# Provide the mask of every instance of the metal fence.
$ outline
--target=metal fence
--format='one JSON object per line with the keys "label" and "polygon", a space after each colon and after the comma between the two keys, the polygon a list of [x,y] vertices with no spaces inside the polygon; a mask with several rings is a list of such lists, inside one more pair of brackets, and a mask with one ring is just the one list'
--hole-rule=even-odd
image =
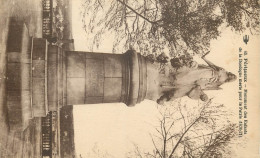
{"label": "metal fence", "polygon": [[42,16],[43,14],[42,28],[42,32],[43,38],[50,39],[48,38],[52,38],[52,26],[53,10],[53,0],[43,0],[42,2],[43,8],[43,12]]}
{"label": "metal fence", "polygon": [[42,119],[42,155],[43,157],[47,157],[51,158],[52,156],[52,112],[49,112],[47,116],[43,118]]}

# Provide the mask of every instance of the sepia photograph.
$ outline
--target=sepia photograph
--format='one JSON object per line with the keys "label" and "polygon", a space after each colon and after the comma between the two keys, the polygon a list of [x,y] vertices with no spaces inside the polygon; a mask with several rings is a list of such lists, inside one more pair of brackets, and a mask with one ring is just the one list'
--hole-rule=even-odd
{"label": "sepia photograph", "polygon": [[260,158],[260,0],[0,0],[0,154],[0,158]]}

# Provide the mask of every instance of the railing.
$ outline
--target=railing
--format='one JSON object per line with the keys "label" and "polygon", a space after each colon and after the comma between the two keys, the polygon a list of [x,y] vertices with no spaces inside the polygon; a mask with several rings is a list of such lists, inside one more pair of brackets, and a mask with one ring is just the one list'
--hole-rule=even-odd
{"label": "railing", "polygon": [[43,118],[42,119],[42,157],[47,157],[51,158],[52,156],[52,112],[49,112],[47,116]]}
{"label": "railing", "polygon": [[42,32],[43,38],[50,39],[48,38],[52,38],[52,26],[53,10],[52,12],[53,8],[53,1],[51,0],[43,0],[42,2],[43,8],[43,12],[42,16],[43,14],[42,28]]}

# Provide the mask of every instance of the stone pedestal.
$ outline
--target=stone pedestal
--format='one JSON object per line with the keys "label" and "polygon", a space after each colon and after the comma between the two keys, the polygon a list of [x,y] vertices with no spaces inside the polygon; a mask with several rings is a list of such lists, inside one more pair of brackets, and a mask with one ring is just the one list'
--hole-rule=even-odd
{"label": "stone pedestal", "polygon": [[7,60],[6,65],[6,103],[7,107],[8,119],[10,126],[10,130],[22,130],[29,124],[28,120],[33,117],[32,113],[31,102],[31,96],[30,81],[31,75],[30,71],[31,61],[31,51],[32,41],[28,34],[28,30],[25,25],[25,24],[14,18],[10,18],[8,38],[6,53]]}
{"label": "stone pedestal", "polygon": [[57,111],[63,106],[81,104],[114,103],[122,102],[129,106],[133,106],[145,99],[156,100],[159,96],[159,72],[156,66],[149,62],[142,56],[134,51],[130,50],[123,54],[111,54],[87,52],[68,51],[64,52],[60,47],[48,44],[47,39],[35,38],[31,39],[24,35],[22,35],[25,47],[21,50],[9,50],[8,54],[7,73],[7,105],[10,110],[10,116],[15,115],[9,120],[13,120],[15,124],[20,124],[24,125],[24,120],[34,117],[45,117],[49,111]]}
{"label": "stone pedestal", "polygon": [[66,59],[65,63],[66,69],[63,79],[67,80],[64,89],[67,105],[80,104],[88,104],[122,102],[129,106],[133,106],[138,103],[139,103],[145,99],[154,99],[158,97],[158,69],[139,54],[134,51],[129,50],[124,54],[107,54],[101,53],[79,52],[66,52]]}

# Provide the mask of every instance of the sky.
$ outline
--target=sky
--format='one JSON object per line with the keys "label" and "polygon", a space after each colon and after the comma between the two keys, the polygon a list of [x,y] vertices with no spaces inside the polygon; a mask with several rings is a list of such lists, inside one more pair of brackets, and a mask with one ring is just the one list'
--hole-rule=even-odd
{"label": "sky", "polygon": [[[82,0],[73,0],[73,27],[73,36],[75,40],[75,46],[76,50],[81,51],[90,51],[90,40],[94,39],[92,38],[94,37],[87,37],[85,32],[83,28],[82,19],[80,15],[80,8]],[[93,51],[108,53],[111,53],[112,51],[113,40],[113,35],[109,34],[108,33],[109,38],[103,38],[103,43],[98,49],[95,47],[94,46]]]}
{"label": "sky", "polygon": [[[133,144],[138,144],[142,149],[152,150],[152,144],[149,133],[152,133],[158,120],[158,114],[157,104],[152,101],[147,100],[133,107],[128,107],[122,103],[108,104],[78,105],[74,106],[75,133],[76,151],[78,155],[80,154],[87,157],[96,150],[100,150],[101,154],[108,153],[116,157],[124,157],[127,152],[133,147]],[[243,36],[249,32],[242,34],[234,34],[230,29],[223,29],[222,36],[211,42],[211,53],[206,57],[211,61],[217,65],[222,67],[228,71],[238,74],[238,54],[240,46],[244,50],[248,50],[249,66],[248,73],[249,81],[248,88],[249,94],[248,98],[249,102],[249,131],[248,138],[253,137],[260,134],[256,132],[260,129],[255,125],[257,120],[259,123],[259,97],[258,82],[260,77],[259,72],[259,53],[259,37],[255,36],[250,36],[250,40],[248,44],[243,43]],[[206,91],[210,98],[214,96],[214,102],[218,103],[222,103],[235,115],[230,119],[235,122],[238,122],[238,79],[237,81],[223,85],[223,90],[217,91]],[[79,9],[80,0],[73,0],[73,35],[75,42],[75,48],[79,51],[90,51],[87,44],[91,38],[85,36],[78,7]],[[103,41],[99,48],[93,50],[97,52],[112,52],[112,46],[113,36],[108,36]],[[252,150],[257,150],[256,142],[260,140],[257,136],[257,139],[252,140],[246,148]],[[242,149],[239,157],[249,157],[253,155],[243,155],[243,151]],[[195,57],[195,60],[202,64],[203,62],[199,57]]]}

